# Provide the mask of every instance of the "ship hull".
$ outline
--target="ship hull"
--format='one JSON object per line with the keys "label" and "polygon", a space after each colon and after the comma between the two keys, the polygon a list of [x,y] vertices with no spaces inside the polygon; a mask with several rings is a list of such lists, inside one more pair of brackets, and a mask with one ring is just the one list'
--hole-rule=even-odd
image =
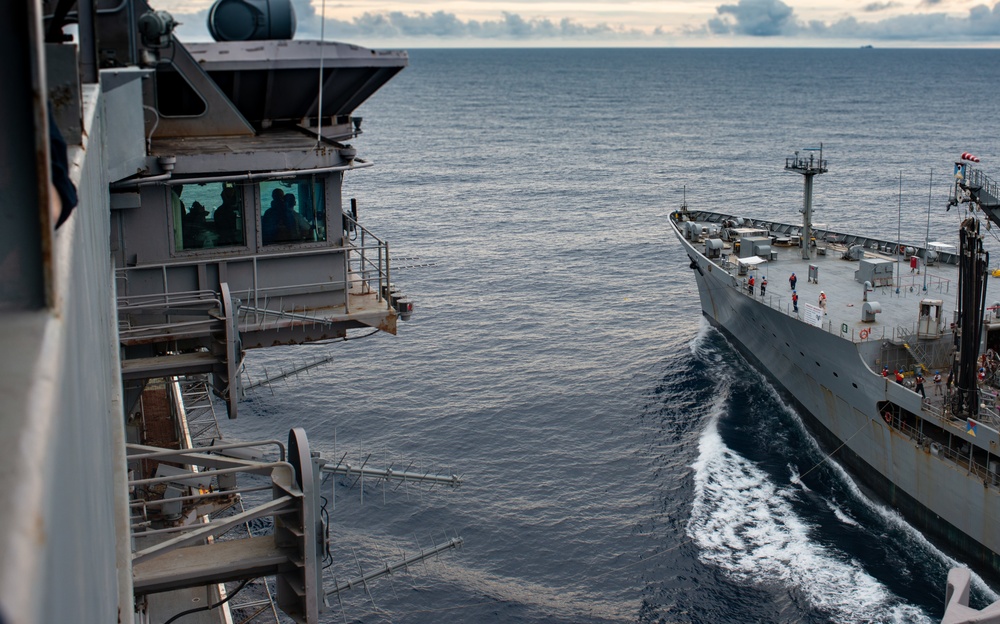
{"label": "ship hull", "polygon": [[674,231],[690,259],[704,315],[756,369],[765,375],[796,407],[814,436],[867,490],[900,512],[909,522],[949,552],[967,563],[994,582],[1000,581],[1000,541],[997,529],[1000,523],[1000,493],[974,474],[936,455],[884,421],[877,407],[886,400],[915,414],[921,411],[921,396],[873,372],[859,353],[860,344],[805,323],[746,294],[734,277],[707,258],[674,227]]}

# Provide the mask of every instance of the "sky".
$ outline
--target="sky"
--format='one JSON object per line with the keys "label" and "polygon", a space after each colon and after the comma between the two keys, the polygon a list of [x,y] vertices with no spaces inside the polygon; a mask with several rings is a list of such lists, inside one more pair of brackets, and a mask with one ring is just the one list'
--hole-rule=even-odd
{"label": "sky", "polygon": [[[990,4],[975,0],[689,0],[433,0],[291,0],[297,17],[296,39],[320,39],[347,41],[370,47],[597,47],[601,46],[714,47],[832,47],[870,45],[877,47],[1000,47],[1000,0]],[[154,8],[169,11],[181,25],[176,32],[183,41],[210,40],[205,20],[212,0],[148,0]]]}

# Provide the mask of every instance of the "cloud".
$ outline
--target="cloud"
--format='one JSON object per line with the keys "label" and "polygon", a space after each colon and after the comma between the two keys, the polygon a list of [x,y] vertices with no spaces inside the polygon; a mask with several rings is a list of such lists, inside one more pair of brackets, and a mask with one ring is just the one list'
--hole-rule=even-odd
{"label": "cloud", "polygon": [[817,35],[858,38],[878,40],[935,40],[980,39],[1000,36],[1000,2],[991,9],[983,4],[973,7],[965,17],[956,17],[943,13],[908,14],[887,18],[879,21],[862,23],[849,18],[824,26],[817,31]]}
{"label": "cloud", "polygon": [[[367,41],[418,41],[545,42],[587,42],[656,43],[737,36],[760,38],[801,37],[867,41],[975,41],[1000,37],[1000,1],[991,7],[982,4],[969,9],[967,15],[946,14],[940,10],[896,15],[873,21],[857,19],[902,6],[898,0],[873,0],[855,15],[834,21],[802,20],[784,0],[740,0],[716,6],[716,15],[699,24],[670,27],[650,23],[646,30],[607,23],[588,25],[567,17],[559,19],[531,18],[507,11],[494,19],[463,19],[447,11],[422,12],[382,11],[368,13],[346,20],[328,16],[335,12],[329,3],[325,24],[310,0],[292,0],[298,21],[297,39],[318,39],[323,25],[327,40]],[[209,40],[205,10],[187,13],[176,9],[173,14],[182,23],[177,32],[183,40]],[[942,6],[948,0],[919,0],[924,5]]]}
{"label": "cloud", "polygon": [[797,27],[792,17],[793,9],[780,0],[741,0],[735,5],[720,5],[716,10],[719,16],[708,20],[708,30],[715,34],[731,34],[768,37],[786,34],[793,34]]}
{"label": "cloud", "polygon": [[901,6],[900,2],[891,1],[887,2],[873,2],[863,7],[863,11],[871,13],[872,12],[878,12],[894,8]]}
{"label": "cloud", "polygon": [[[716,8],[719,17],[711,18],[700,32],[708,32],[718,35],[744,35],[758,37],[788,36],[797,35],[823,38],[910,41],[950,41],[968,39],[985,39],[1000,36],[1000,1],[991,9],[985,5],[978,5],[970,9],[967,16],[959,17],[940,12],[899,15],[871,22],[862,22],[852,16],[830,23],[815,20],[806,22],[796,19],[792,9],[779,0],[740,0],[737,5],[721,5]],[[869,12],[883,10],[899,5],[891,1],[871,3],[864,8]],[[944,0],[922,0],[922,5],[937,5]]]}
{"label": "cloud", "polygon": [[[367,12],[350,20],[326,17],[324,35],[329,39],[372,38],[385,39],[476,39],[518,41],[552,39],[613,39],[623,40],[648,39],[654,36],[640,30],[603,23],[592,25],[583,25],[570,18],[563,18],[556,21],[544,18],[527,18],[515,13],[503,12],[497,20],[463,20],[452,13],[442,11],[405,13],[401,11]],[[321,32],[322,20],[310,0],[292,0],[297,20],[296,39],[319,39]],[[207,11],[175,15],[182,24],[178,31],[179,36],[186,40],[204,40],[209,38],[206,25]]]}

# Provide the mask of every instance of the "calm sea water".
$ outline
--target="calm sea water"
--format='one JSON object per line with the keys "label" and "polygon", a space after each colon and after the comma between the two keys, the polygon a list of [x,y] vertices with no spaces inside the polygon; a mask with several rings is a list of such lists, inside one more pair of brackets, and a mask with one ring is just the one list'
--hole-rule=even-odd
{"label": "calm sea water", "polygon": [[[291,425],[306,426],[313,448],[334,455],[465,475],[462,488],[382,488],[338,483],[332,518],[338,580],[414,549],[460,533],[466,545],[405,575],[347,595],[328,617],[330,622],[931,622],[940,617],[949,559],[882,505],[869,501],[811,440],[794,411],[701,317],[689,264],[669,231],[666,215],[686,198],[691,206],[797,221],[802,179],[782,171],[786,155],[823,143],[831,172],[816,179],[816,220],[845,229],[911,241],[954,240],[958,217],[944,210],[952,161],[969,150],[999,177],[1000,51],[784,50],[579,50],[414,50],[409,67],[362,108],[365,133],[354,144],[379,166],[347,175],[345,196],[358,198],[362,223],[391,242],[397,266],[393,280],[418,306],[397,337],[381,335],[343,344],[250,353],[251,375],[333,353],[333,364],[251,396],[230,435],[245,438],[283,436]],[[974,598],[981,604],[997,596],[981,584]]]}

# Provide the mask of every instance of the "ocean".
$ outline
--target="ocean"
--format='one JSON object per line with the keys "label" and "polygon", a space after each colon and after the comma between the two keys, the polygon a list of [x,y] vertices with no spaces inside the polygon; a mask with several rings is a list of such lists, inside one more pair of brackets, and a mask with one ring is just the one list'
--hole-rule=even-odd
{"label": "ocean", "polygon": [[[955,241],[959,218],[945,209],[954,160],[965,150],[980,156],[984,169],[1000,178],[1000,50],[765,49],[579,49],[417,50],[404,71],[358,110],[364,132],[353,145],[377,167],[347,174],[344,198],[357,197],[360,222],[391,244],[394,282],[417,306],[396,337],[381,334],[334,345],[292,347],[248,353],[248,372],[253,378],[332,353],[334,362],[249,395],[226,436],[244,439],[284,437],[291,426],[305,426],[313,448],[328,457],[463,475],[460,489],[327,482],[334,563],[326,573],[339,581],[458,534],[465,546],[333,601],[325,622],[493,622],[514,623],[937,622],[943,611],[945,577],[953,561],[884,505],[869,499],[812,439],[787,401],[702,319],[688,260],[671,234],[666,216],[680,204],[796,223],[802,200],[802,178],[782,171],[786,156],[822,144],[831,171],[815,180],[815,221],[840,229],[911,242]],[[980,581],[972,598],[979,607],[999,597]]]}

